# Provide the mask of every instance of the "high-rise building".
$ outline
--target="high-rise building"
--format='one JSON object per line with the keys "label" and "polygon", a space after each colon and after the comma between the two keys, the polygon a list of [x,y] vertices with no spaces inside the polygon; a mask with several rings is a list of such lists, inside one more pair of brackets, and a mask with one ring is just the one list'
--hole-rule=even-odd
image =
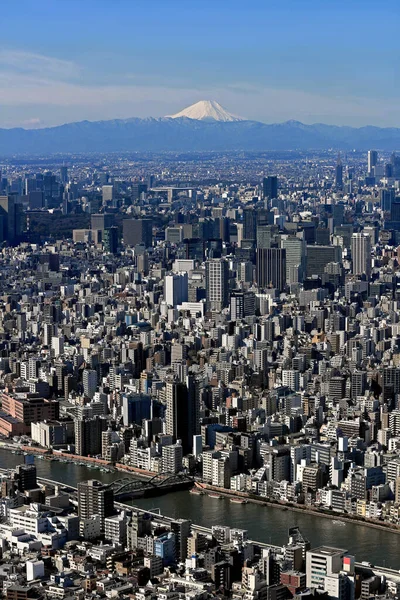
{"label": "high-rise building", "polygon": [[310,588],[325,589],[325,577],[335,573],[339,573],[343,568],[343,559],[345,552],[347,551],[329,547],[323,546],[306,552],[306,568],[307,586]]}
{"label": "high-rise building", "polygon": [[257,215],[257,211],[253,208],[246,208],[243,212],[243,239],[248,240],[256,240]]}
{"label": "high-rise building", "polygon": [[128,427],[134,423],[142,424],[143,419],[149,419],[151,416],[151,396],[146,394],[141,394],[127,393],[122,396],[122,413],[124,426]]}
{"label": "high-rise building", "polygon": [[277,176],[268,176],[263,179],[263,198],[269,200],[277,198],[278,194],[278,180]]}
{"label": "high-rise building", "polygon": [[282,291],[286,282],[286,250],[282,248],[264,248],[260,249],[257,249],[256,268],[256,275],[257,283],[260,288],[265,288],[272,287]]}
{"label": "high-rise building", "polygon": [[111,516],[114,511],[114,497],[113,490],[108,486],[96,480],[90,480],[86,481],[82,481],[78,483],[78,514],[81,519],[88,519],[95,515],[99,515],[102,529],[104,531],[104,526],[105,518]]}
{"label": "high-rise building", "polygon": [[19,464],[15,470],[16,474],[16,478],[18,482],[18,489],[23,492],[29,490],[37,488],[37,472],[35,464]]}
{"label": "high-rise building", "polygon": [[272,246],[276,245],[276,239],[279,231],[277,225],[257,225],[257,248],[269,248]]}
{"label": "high-rise building", "polygon": [[341,260],[341,248],[338,246],[332,246],[328,245],[326,246],[309,244],[307,247],[306,274],[307,277],[317,276],[321,277],[327,264],[332,263],[339,263]]}
{"label": "high-rise building", "polygon": [[374,175],[374,166],[375,168],[378,162],[378,152],[374,150],[369,150],[368,153],[368,174]]}
{"label": "high-rise building", "polygon": [[60,179],[62,183],[68,183],[68,167],[64,165],[60,167]]}
{"label": "high-rise building", "polygon": [[303,238],[292,236],[282,236],[281,241],[281,248],[285,249],[286,253],[286,280],[290,283],[292,283],[291,278],[292,269],[298,269],[298,281],[302,281],[305,276],[306,268],[306,261],[307,247]]}
{"label": "high-rise building", "polygon": [[166,303],[171,306],[175,308],[183,302],[188,302],[188,272],[182,272],[180,273],[176,273],[166,276],[164,282],[164,295]]}
{"label": "high-rise building", "polygon": [[341,189],[343,186],[343,167],[340,155],[340,153],[339,153],[337,161],[337,163],[335,171],[335,187]]}
{"label": "high-rise building", "polygon": [[254,292],[237,291],[236,290],[231,293],[230,304],[231,320],[234,321],[255,314],[255,296]]}
{"label": "high-rise building", "polygon": [[114,186],[112,185],[103,185],[102,188],[102,200],[103,204],[104,204],[113,200],[114,196]]}
{"label": "high-rise building", "polygon": [[15,196],[9,195],[7,196],[0,196],[0,243],[6,241],[12,244],[22,234],[23,214],[23,210],[22,205],[18,203]]}
{"label": "high-rise building", "polygon": [[391,212],[392,205],[395,201],[395,189],[393,188],[384,188],[380,190],[380,206],[383,211],[387,212]]}
{"label": "high-rise building", "polygon": [[113,254],[117,254],[118,244],[118,227],[114,226],[104,230],[103,237],[104,251]]}
{"label": "high-rise building", "polygon": [[391,156],[391,163],[390,161],[391,169],[391,176],[397,178],[400,176],[400,156],[397,156],[394,151]]}
{"label": "high-rise building", "polygon": [[108,229],[114,225],[114,215],[110,213],[102,213],[98,214],[91,214],[91,229],[103,232]]}
{"label": "high-rise building", "polygon": [[187,556],[187,549],[188,545],[187,542],[191,532],[191,521],[184,519],[177,519],[172,521],[170,525],[171,531],[175,534],[176,548],[176,557],[177,561],[184,561]]}
{"label": "high-rise building", "polygon": [[142,193],[146,193],[147,191],[147,185],[148,184],[144,183],[137,182],[132,184],[131,188],[132,192],[132,201],[136,201],[140,199]]}
{"label": "high-rise building", "polygon": [[88,398],[92,399],[97,389],[97,371],[89,369],[84,369],[83,374],[83,383],[84,393]]}
{"label": "high-rise building", "polygon": [[179,443],[174,444],[166,445],[162,447],[162,466],[163,472],[168,473],[178,473],[182,470],[183,446]]}
{"label": "high-rise building", "polygon": [[75,454],[82,456],[95,456],[101,453],[102,447],[101,441],[102,439],[102,432],[106,430],[107,421],[104,419],[97,417],[89,418],[75,419],[74,423],[75,439]]}
{"label": "high-rise building", "polygon": [[353,233],[351,240],[352,268],[353,275],[365,275],[369,277],[371,273],[371,239],[369,235],[364,233]]}
{"label": "high-rise building", "polygon": [[152,219],[148,218],[142,219],[123,219],[123,239],[125,246],[134,246],[142,243],[147,248],[152,247]]}
{"label": "high-rise building", "polygon": [[228,263],[223,259],[210,259],[206,261],[206,306],[207,310],[216,311],[220,311],[229,305],[229,284],[228,280],[229,272]]}
{"label": "high-rise building", "polygon": [[192,450],[192,444],[193,436],[199,433],[200,426],[199,421],[200,400],[198,386],[192,374],[189,374],[186,379],[186,384],[175,380],[169,380],[166,384],[166,433],[172,436],[174,441],[181,440],[184,454],[186,454]]}

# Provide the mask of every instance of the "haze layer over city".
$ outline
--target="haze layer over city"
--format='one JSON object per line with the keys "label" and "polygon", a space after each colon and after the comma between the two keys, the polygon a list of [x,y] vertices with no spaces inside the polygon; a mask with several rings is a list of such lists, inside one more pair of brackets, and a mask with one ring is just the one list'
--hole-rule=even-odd
{"label": "haze layer over city", "polygon": [[0,592],[5,600],[86,600],[97,598],[152,600],[400,599],[400,127],[398,63],[399,4],[392,2],[266,2],[155,0],[145,2],[5,0],[0,65]]}

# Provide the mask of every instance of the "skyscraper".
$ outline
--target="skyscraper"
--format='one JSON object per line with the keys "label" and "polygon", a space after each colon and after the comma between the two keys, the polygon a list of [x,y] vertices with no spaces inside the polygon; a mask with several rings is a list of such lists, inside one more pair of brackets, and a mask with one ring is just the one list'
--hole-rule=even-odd
{"label": "skyscraper", "polygon": [[230,304],[231,320],[233,321],[244,318],[244,317],[255,314],[255,296],[254,292],[248,291],[249,292],[235,290],[231,294],[230,300]]}
{"label": "skyscraper", "polygon": [[254,208],[246,208],[243,212],[243,239],[248,240],[255,240],[256,238],[257,213]]}
{"label": "skyscraper", "polygon": [[125,246],[132,246],[142,244],[147,248],[152,247],[152,219],[147,218],[143,219],[123,219],[123,239]]}
{"label": "skyscraper", "polygon": [[97,230],[102,232],[106,229],[108,229],[114,225],[114,215],[110,213],[101,213],[97,214],[91,214],[91,230]]}
{"label": "skyscraper", "polygon": [[377,164],[378,160],[378,155],[377,151],[373,150],[369,150],[368,153],[368,174],[373,174],[374,172],[374,168]]}
{"label": "skyscraper", "polygon": [[335,184],[336,188],[342,188],[343,184],[343,167],[340,155],[340,153],[339,152],[335,173]]}
{"label": "skyscraper", "polygon": [[118,227],[114,226],[104,230],[103,239],[104,248],[105,252],[108,252],[112,254],[116,254],[118,246]]}
{"label": "skyscraper", "polygon": [[278,181],[277,176],[268,176],[263,179],[263,195],[264,199],[270,200],[278,197]]}
{"label": "skyscraper", "polygon": [[257,285],[261,288],[273,287],[283,291],[286,281],[286,250],[282,248],[263,248],[257,249],[256,268]]}
{"label": "skyscraper", "polygon": [[380,206],[383,211],[387,212],[391,212],[392,203],[394,203],[395,199],[395,189],[393,188],[384,188],[380,190]]}
{"label": "skyscraper", "polygon": [[292,280],[293,269],[297,270],[298,281],[302,281],[304,279],[306,270],[306,256],[307,248],[304,239],[293,236],[282,236],[281,241],[281,246],[286,252],[286,280],[290,283],[292,283],[291,278]]}
{"label": "skyscraper", "polygon": [[89,399],[93,398],[97,388],[97,371],[89,369],[84,369],[83,374],[83,381],[84,393]]}
{"label": "skyscraper", "polygon": [[191,452],[193,436],[199,432],[199,412],[200,400],[196,382],[193,375],[189,374],[186,379],[186,384],[172,379],[166,382],[166,433],[172,436],[174,441],[181,440],[184,454]]}
{"label": "skyscraper", "polygon": [[60,178],[62,183],[67,183],[68,181],[68,167],[64,165],[60,167]]}
{"label": "skyscraper", "polygon": [[214,310],[219,311],[228,306],[229,300],[229,289],[228,280],[229,272],[228,263],[223,259],[210,259],[206,261],[206,306],[207,310]]}
{"label": "skyscraper", "polygon": [[12,243],[22,234],[22,222],[23,212],[22,205],[17,202],[15,196],[10,195],[6,196],[0,196],[0,243],[6,241]]}
{"label": "skyscraper", "polygon": [[107,420],[97,417],[91,418],[75,419],[74,423],[75,439],[75,454],[82,456],[94,456],[101,453],[101,438],[102,432],[106,430]]}
{"label": "skyscraper", "polygon": [[169,275],[165,276],[164,287],[164,298],[168,305],[175,307],[183,302],[186,302],[188,299],[188,273],[182,273],[176,273]]}
{"label": "skyscraper", "polygon": [[371,239],[369,235],[364,233],[353,233],[351,240],[352,268],[353,275],[365,275],[369,277],[371,273]]}

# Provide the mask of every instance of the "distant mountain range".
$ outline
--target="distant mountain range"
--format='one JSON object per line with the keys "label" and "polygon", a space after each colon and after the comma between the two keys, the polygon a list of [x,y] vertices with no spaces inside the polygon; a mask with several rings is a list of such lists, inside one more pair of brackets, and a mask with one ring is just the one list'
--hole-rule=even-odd
{"label": "distant mountain range", "polygon": [[0,129],[0,157],[18,154],[95,153],[142,151],[160,152],[167,151],[223,151],[324,150],[330,148],[341,150],[366,150],[371,149],[391,151],[400,149],[400,129],[368,126],[357,128],[319,124],[306,125],[294,120],[276,124],[269,124],[242,119],[230,113],[214,101],[202,101],[174,115],[160,118],[136,118],[89,122],[85,121],[47,128],[26,130],[22,128]]}

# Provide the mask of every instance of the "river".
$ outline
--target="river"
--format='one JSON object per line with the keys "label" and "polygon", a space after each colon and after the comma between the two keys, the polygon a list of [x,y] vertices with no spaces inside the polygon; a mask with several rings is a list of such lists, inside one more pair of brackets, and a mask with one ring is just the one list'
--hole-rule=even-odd
{"label": "river", "polygon": [[[245,505],[231,503],[228,498],[215,499],[205,496],[192,495],[187,491],[179,491],[157,497],[138,499],[131,503],[145,509],[159,508],[161,513],[169,516],[189,519],[193,522],[203,526],[210,527],[216,523],[247,530],[251,539],[282,546],[287,540],[288,528],[296,525],[310,541],[312,546],[327,545],[345,549],[354,554],[358,561],[365,560],[377,565],[400,569],[400,555],[398,551],[400,534],[375,529],[354,523],[338,524],[329,519],[309,514],[287,511],[269,506],[262,506],[249,503]],[[35,459],[38,476],[74,486],[80,481],[94,478],[106,483],[130,475],[116,472],[109,473],[77,464]],[[9,450],[0,449],[0,468],[13,468],[24,460],[23,456],[12,454]]]}

